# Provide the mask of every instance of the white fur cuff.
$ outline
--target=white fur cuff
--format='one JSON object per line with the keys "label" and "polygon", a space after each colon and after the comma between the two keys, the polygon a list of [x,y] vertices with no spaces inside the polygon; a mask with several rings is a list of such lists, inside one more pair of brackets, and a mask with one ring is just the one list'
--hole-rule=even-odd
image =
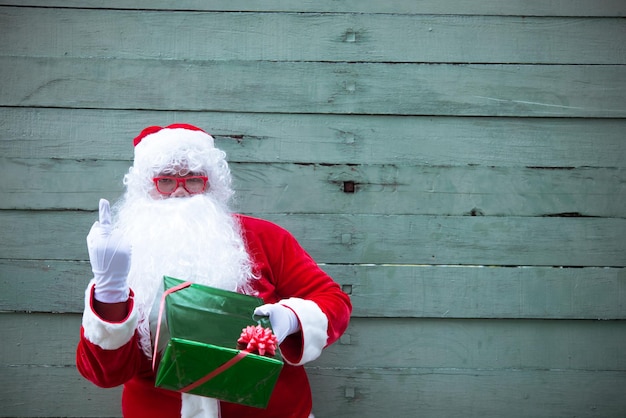
{"label": "white fur cuff", "polygon": [[328,337],[328,319],[316,303],[312,301],[298,298],[290,298],[277,302],[292,309],[297,316],[300,323],[303,339],[303,348],[302,357],[297,362],[292,362],[285,358],[286,362],[293,365],[303,365],[318,358],[327,343]]}
{"label": "white fur cuff", "polygon": [[133,303],[131,311],[126,319],[122,322],[108,322],[99,317],[94,311],[92,306],[94,281],[92,280],[87,288],[85,295],[85,306],[83,314],[82,323],[84,330],[84,335],[87,340],[105,350],[114,350],[119,348],[128,343],[133,336],[137,325],[137,313]]}

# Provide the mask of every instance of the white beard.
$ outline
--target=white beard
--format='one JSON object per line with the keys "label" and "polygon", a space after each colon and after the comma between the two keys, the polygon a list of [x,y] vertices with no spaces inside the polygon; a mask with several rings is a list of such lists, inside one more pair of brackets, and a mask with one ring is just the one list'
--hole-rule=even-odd
{"label": "white beard", "polygon": [[236,219],[230,211],[207,194],[203,194],[184,198],[154,199],[150,197],[126,199],[119,207],[117,225],[128,238],[132,247],[131,266],[127,282],[135,294],[134,302],[139,314],[139,325],[140,345],[148,357],[152,357],[152,344],[150,336],[150,314],[157,296],[163,292],[163,276],[167,276],[232,291],[252,294],[250,282],[253,278],[251,262]]}

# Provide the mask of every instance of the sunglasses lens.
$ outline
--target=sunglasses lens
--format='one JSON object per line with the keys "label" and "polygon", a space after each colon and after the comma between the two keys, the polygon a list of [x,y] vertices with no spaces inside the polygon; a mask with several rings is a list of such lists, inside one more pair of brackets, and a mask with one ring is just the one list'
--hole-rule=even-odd
{"label": "sunglasses lens", "polygon": [[188,192],[193,193],[199,193],[203,191],[205,187],[206,183],[204,179],[200,177],[191,177],[185,179],[185,186],[184,186]]}
{"label": "sunglasses lens", "polygon": [[160,193],[168,194],[173,192],[177,187],[177,182],[175,179],[171,178],[167,178],[163,177],[164,178],[157,178],[155,182],[157,189]]}

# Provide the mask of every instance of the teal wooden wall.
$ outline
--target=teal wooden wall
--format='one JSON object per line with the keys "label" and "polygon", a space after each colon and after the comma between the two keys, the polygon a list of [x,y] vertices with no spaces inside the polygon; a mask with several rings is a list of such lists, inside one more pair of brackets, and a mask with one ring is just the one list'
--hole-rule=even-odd
{"label": "teal wooden wall", "polygon": [[345,336],[309,367],[317,417],[626,417],[626,35],[626,3],[612,0],[532,1],[501,0],[457,1],[344,1],[156,0],[150,1],[0,0],[0,416],[15,417],[119,417],[119,389],[97,389],[77,375],[73,360],[85,287],[90,277],[85,240],[101,196],[115,201],[122,191],[121,179],[132,159],[131,139],[143,126],[184,121],[211,131],[232,162],[240,211],[273,220],[291,230],[354,300],[353,320]]}

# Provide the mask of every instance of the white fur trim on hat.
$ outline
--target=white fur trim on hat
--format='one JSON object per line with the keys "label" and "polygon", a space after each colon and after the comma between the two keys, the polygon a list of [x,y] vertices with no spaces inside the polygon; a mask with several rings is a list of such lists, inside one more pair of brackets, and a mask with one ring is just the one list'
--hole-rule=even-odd
{"label": "white fur trim on hat", "polygon": [[95,283],[93,279],[87,288],[85,295],[85,306],[82,321],[85,338],[92,343],[106,350],[114,350],[121,347],[130,341],[134,334],[137,324],[138,316],[133,303],[131,303],[132,307],[128,317],[122,322],[109,322],[104,320],[97,315],[93,309],[93,290]]}
{"label": "white fur trim on hat", "polygon": [[194,153],[199,154],[203,153],[214,148],[214,140],[212,136],[203,131],[180,128],[164,128],[156,132],[148,135],[141,140],[134,148],[135,154],[134,162],[135,166],[151,166],[169,163],[171,158],[181,152],[189,158],[193,158]]}
{"label": "white fur trim on hat", "polygon": [[327,345],[328,335],[328,318],[315,302],[299,298],[290,298],[277,302],[292,309],[297,316],[300,323],[303,342],[303,347],[301,359],[295,359],[283,358],[288,363],[294,365],[302,365],[314,360],[319,357],[323,349]]}

